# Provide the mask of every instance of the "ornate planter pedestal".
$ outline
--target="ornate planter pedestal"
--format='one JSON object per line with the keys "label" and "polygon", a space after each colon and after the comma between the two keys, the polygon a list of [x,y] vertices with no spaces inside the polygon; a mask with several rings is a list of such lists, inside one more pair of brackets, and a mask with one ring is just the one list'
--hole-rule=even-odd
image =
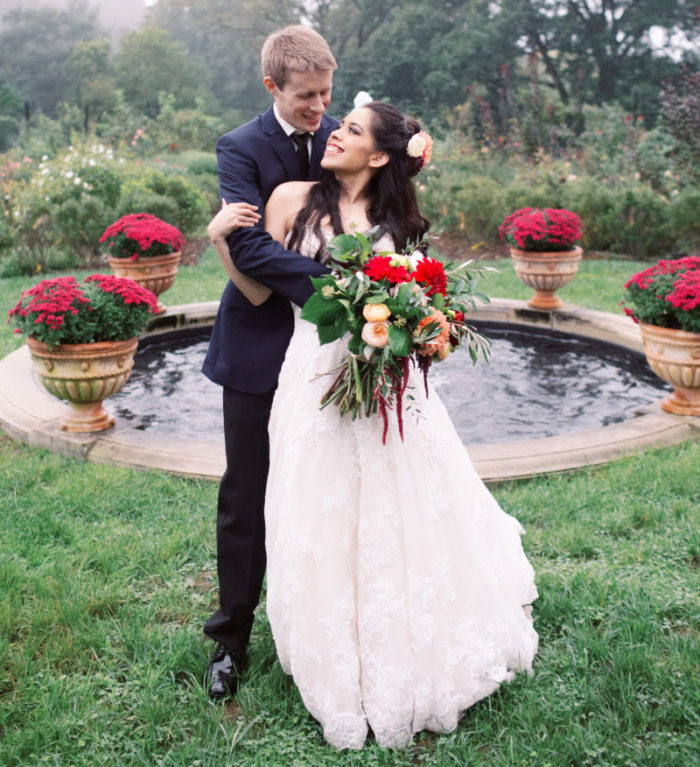
{"label": "ornate planter pedestal", "polygon": [[569,284],[577,272],[579,263],[582,257],[582,250],[579,246],[569,251],[555,252],[547,252],[525,251],[510,247],[510,253],[516,273],[522,282],[535,290],[535,296],[529,300],[528,305],[537,309],[551,310],[561,307],[564,303],[554,294],[557,290]]}
{"label": "ornate planter pedestal", "polygon": [[673,385],[674,391],[663,400],[662,408],[668,412],[681,415],[700,416],[700,333],[696,333],[639,323],[647,361],[655,374]]}
{"label": "ornate planter pedestal", "polygon": [[[143,287],[151,291],[157,296],[169,289],[175,280],[181,258],[181,251],[155,257],[131,259],[109,257],[109,264],[115,276],[132,279]],[[159,314],[165,311],[165,307],[159,300],[158,305]]]}
{"label": "ornate planter pedestal", "polygon": [[75,433],[97,432],[111,427],[116,420],[102,405],[103,399],[120,390],[130,375],[134,362],[133,358],[138,344],[138,338],[116,341],[60,345],[51,350],[42,342],[27,337],[27,343],[37,376],[44,387],[53,396],[68,401],[68,409],[59,420],[59,427],[63,430]]}

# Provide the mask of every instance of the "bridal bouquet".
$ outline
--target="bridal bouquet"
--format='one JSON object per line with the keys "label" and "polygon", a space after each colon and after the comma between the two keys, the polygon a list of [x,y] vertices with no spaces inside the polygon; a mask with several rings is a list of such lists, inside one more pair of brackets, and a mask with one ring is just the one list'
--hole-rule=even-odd
{"label": "bridal bouquet", "polygon": [[480,354],[488,361],[489,341],[464,321],[465,313],[478,299],[487,302],[489,298],[476,292],[476,275],[486,269],[474,268],[472,261],[444,264],[414,249],[403,254],[385,252],[373,254],[371,237],[358,233],[338,235],[327,245],[332,273],[312,279],[316,291],[304,306],[301,316],[316,325],[321,345],[348,336],[348,354],[339,367],[327,374],[335,377],[321,401],[322,408],[332,403],[352,419],[379,413],[384,423],[383,442],[388,431],[388,410],[396,408],[399,432],[403,440],[403,401],[412,364],[422,371],[427,395],[428,387],[427,376],[432,362],[443,360],[460,345],[466,346],[474,363]]}

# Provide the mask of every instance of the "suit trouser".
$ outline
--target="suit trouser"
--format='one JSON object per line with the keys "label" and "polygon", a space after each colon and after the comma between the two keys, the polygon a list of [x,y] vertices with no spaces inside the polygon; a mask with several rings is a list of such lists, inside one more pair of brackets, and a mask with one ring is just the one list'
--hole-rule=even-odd
{"label": "suit trouser", "polygon": [[219,585],[219,608],[204,625],[204,633],[236,653],[243,653],[247,646],[253,623],[254,611],[259,601],[266,564],[264,508],[266,484],[269,466],[269,448],[268,425],[274,390],[262,395],[240,393],[224,387],[223,394],[223,407],[226,461],[226,470],[220,483],[217,514],[217,565]]}

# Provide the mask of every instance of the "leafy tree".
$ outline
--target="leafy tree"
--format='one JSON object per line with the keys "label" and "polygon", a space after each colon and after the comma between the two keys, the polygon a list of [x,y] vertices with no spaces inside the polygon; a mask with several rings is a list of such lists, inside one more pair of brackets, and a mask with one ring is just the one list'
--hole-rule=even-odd
{"label": "leafy tree", "polygon": [[155,117],[159,110],[159,92],[174,95],[178,107],[193,107],[198,97],[206,102],[211,96],[205,67],[189,55],[183,43],[171,39],[167,32],[147,25],[130,33],[124,37],[116,62],[117,84],[123,91],[128,102],[150,117]]}
{"label": "leafy tree", "polygon": [[32,106],[52,115],[56,113],[57,104],[68,97],[70,92],[69,74],[66,66],[77,42],[95,39],[101,36],[97,21],[97,12],[83,0],[73,0],[67,9],[63,10],[47,6],[36,10],[13,10],[4,17],[5,24],[0,37],[0,76],[9,81]]}
{"label": "leafy tree", "polygon": [[[19,135],[20,129],[20,120],[22,112],[22,101],[16,90],[8,83],[0,77],[0,152],[3,152],[10,147]],[[0,234],[0,244],[2,244],[2,237]]]}
{"label": "leafy tree", "polygon": [[0,76],[0,115],[5,116],[12,116],[17,117],[21,116],[23,103],[19,93],[11,84]]}
{"label": "leafy tree", "polygon": [[[512,29],[523,32],[520,44],[524,52],[538,54],[552,83],[564,104],[571,100],[601,103],[617,100],[630,110],[644,113],[650,121],[658,110],[658,91],[662,80],[673,75],[678,67],[668,55],[659,55],[653,46],[651,28],[663,29],[669,34],[679,32],[692,36],[700,23],[696,3],[691,0],[500,0],[497,9]],[[684,55],[693,57],[689,49]]]}
{"label": "leafy tree", "polygon": [[89,110],[94,117],[99,117],[103,112],[112,110],[115,105],[116,96],[115,91],[116,83],[113,73],[113,69],[110,57],[110,43],[108,38],[76,43],[67,63],[67,68],[71,81],[75,103],[79,108]]}
{"label": "leafy tree", "polygon": [[300,18],[300,3],[293,0],[159,0],[149,11],[148,22],[168,32],[171,38],[184,43],[190,56],[205,66],[207,81],[222,107],[237,110],[242,118],[263,110],[269,103],[269,96],[263,87],[260,69],[260,51],[262,44],[269,33],[291,23],[297,23]]}
{"label": "leafy tree", "polygon": [[[428,0],[415,0],[399,4],[385,0],[358,0],[352,13],[347,2],[329,10],[324,22],[330,30],[344,29],[331,34],[338,44],[333,47],[339,57],[339,68],[336,78],[336,96],[346,109],[357,89],[365,89],[378,98],[385,98],[410,111],[429,117],[436,115],[444,108],[464,103],[475,84],[481,84],[495,95],[503,83],[502,70],[520,51],[515,40],[501,28],[501,19],[493,15],[487,0],[460,0],[435,3]],[[345,16],[349,19],[346,25],[339,23]]]}
{"label": "leafy tree", "polygon": [[678,83],[666,82],[661,95],[663,120],[676,141],[676,153],[678,158],[695,178],[700,178],[700,70],[693,72],[684,69]]}

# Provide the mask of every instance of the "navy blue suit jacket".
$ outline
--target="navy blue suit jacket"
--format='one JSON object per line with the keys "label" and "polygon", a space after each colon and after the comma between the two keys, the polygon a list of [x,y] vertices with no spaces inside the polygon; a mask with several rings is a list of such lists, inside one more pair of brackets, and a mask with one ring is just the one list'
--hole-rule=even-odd
{"label": "navy blue suit jacket", "polygon": [[[314,290],[309,277],[324,274],[326,268],[311,259],[285,249],[265,232],[262,221],[257,226],[234,231],[228,239],[231,256],[236,268],[274,290],[268,300],[259,306],[252,305],[230,280],[223,293],[203,367],[204,374],[216,383],[243,393],[261,394],[271,390],[275,385],[293,329],[293,316],[290,301],[302,307]],[[266,112],[219,138],[216,144],[220,194],[227,202],[247,202],[258,206],[260,214],[275,187],[286,181],[299,180],[298,163],[294,146],[277,121],[272,106]],[[310,164],[309,179],[318,172],[328,136],[339,123],[325,114],[320,127],[314,135]]]}

